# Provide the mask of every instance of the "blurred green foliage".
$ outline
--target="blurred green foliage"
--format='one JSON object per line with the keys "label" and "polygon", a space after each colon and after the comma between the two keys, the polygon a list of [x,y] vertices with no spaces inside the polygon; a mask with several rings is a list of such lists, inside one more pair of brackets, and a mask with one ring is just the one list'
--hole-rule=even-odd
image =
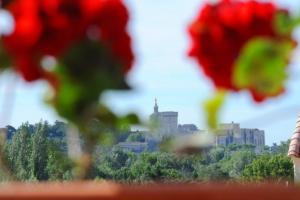
{"label": "blurred green foliage", "polygon": [[219,122],[219,114],[220,110],[225,102],[226,92],[221,90],[218,90],[214,95],[212,98],[206,100],[203,105],[206,116],[206,123],[210,129],[216,129]]}
{"label": "blurred green foliage", "polygon": [[3,151],[8,169],[10,169],[14,179],[23,181],[50,180],[58,180],[65,179],[70,173],[72,163],[66,155],[66,141],[63,140],[64,125],[58,123],[52,126],[51,126],[46,122],[40,122],[40,123],[33,125],[26,123],[20,126],[13,135],[11,140],[8,140],[3,147]]}
{"label": "blurred green foliage", "polygon": [[293,48],[293,42],[288,40],[284,41],[274,41],[269,39],[261,38],[256,38],[247,43],[247,44],[244,48],[236,63],[235,71],[234,76],[234,82],[236,86],[240,89],[251,89],[255,93],[261,96],[273,96],[281,93],[284,87],[284,84],[287,78],[287,72],[286,68],[288,64],[288,58]]}

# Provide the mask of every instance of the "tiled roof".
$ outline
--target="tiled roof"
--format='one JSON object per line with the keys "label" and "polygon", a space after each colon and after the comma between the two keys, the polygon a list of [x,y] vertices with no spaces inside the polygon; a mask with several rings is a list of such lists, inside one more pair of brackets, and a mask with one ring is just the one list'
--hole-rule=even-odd
{"label": "tiled roof", "polygon": [[299,114],[297,121],[295,130],[291,138],[291,141],[289,147],[288,156],[292,157],[296,157],[300,158],[300,116]]}

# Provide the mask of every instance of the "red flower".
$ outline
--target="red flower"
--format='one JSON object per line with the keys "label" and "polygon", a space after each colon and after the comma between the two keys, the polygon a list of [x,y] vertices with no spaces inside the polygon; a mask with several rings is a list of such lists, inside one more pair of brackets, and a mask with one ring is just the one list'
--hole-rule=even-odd
{"label": "red flower", "polygon": [[11,35],[3,38],[3,43],[9,54],[13,60],[15,66],[27,81],[32,81],[41,78],[46,78],[40,64],[41,59],[47,55],[55,56],[58,59],[73,45],[83,40],[89,39],[99,41],[99,44],[104,45],[122,65],[123,71],[126,72],[131,68],[133,60],[133,55],[131,47],[131,41],[126,29],[128,18],[128,12],[121,0],[25,0],[15,0],[6,7],[12,14],[15,20],[15,30]]}
{"label": "red flower", "polygon": [[[245,1],[223,0],[216,4],[206,4],[200,11],[196,19],[189,27],[189,32],[192,39],[192,45],[189,54],[197,60],[204,72],[213,82],[216,87],[220,89],[224,89],[236,91],[240,89],[236,86],[233,81],[234,64],[242,49],[248,41],[256,37],[264,37],[277,39],[281,37],[276,31],[274,24],[275,16],[279,10],[274,4],[252,1]],[[254,98],[258,101],[264,100],[264,96],[255,93],[255,90],[249,88],[250,92],[252,92]]]}

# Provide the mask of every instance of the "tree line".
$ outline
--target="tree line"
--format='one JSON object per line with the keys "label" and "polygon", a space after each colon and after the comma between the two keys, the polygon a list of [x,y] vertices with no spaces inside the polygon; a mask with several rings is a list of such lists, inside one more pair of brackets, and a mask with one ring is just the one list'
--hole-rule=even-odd
{"label": "tree line", "polygon": [[[103,180],[102,179],[128,183],[163,182],[196,182],[219,181],[241,182],[250,181],[254,182],[267,181],[273,181],[278,182],[287,181],[291,181],[293,177],[293,165],[290,159],[286,156],[289,140],[278,145],[266,146],[264,151],[260,154],[256,154],[252,145],[231,145],[227,147],[220,146],[211,148],[199,154],[189,155],[179,155],[172,153],[159,151],[136,153],[123,150],[117,147],[98,147],[93,154],[93,164],[92,168],[91,179]],[[56,122],[52,125],[45,121],[32,125],[26,122],[16,129],[9,127],[7,139],[2,146],[3,161],[7,168],[6,172],[2,167],[2,180],[6,179],[8,172],[15,180],[26,181],[73,180],[74,163],[67,157],[67,145],[65,135],[67,124],[60,122]],[[140,136],[131,136],[127,133],[126,137],[121,139],[131,141],[144,139]]]}

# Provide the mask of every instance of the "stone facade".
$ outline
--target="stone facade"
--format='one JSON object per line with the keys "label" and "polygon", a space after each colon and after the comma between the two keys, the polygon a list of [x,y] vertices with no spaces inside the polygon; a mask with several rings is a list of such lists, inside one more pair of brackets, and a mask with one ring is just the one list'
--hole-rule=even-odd
{"label": "stone facade", "polygon": [[235,123],[231,122],[233,123],[221,124],[220,124],[219,128],[217,131],[218,135],[216,138],[216,145],[219,146],[227,146],[232,144],[247,145],[251,145],[255,146],[255,150],[257,153],[262,151],[264,149],[265,143],[265,134],[263,130],[256,129],[240,128],[240,125],[237,123]]}
{"label": "stone facade", "polygon": [[178,112],[168,111],[170,112],[162,112],[154,113],[154,115],[153,115],[155,119],[154,119],[157,123],[157,132],[162,135],[172,135],[177,134],[178,130],[177,131],[178,125]]}
{"label": "stone facade", "polygon": [[179,123],[178,128],[178,132],[182,134],[186,134],[197,133],[199,132],[199,130],[196,125],[192,124],[186,124],[180,125]]}
{"label": "stone facade", "polygon": [[150,120],[155,127],[155,132],[159,134],[158,135],[162,137],[166,136],[170,136],[174,135],[192,133],[196,133],[198,130],[197,126],[193,124],[187,124],[179,125],[178,122],[178,112],[171,111],[159,112],[157,102],[157,100],[155,100],[154,111],[150,116]]}
{"label": "stone facade", "polygon": [[150,120],[154,126],[154,131],[159,134],[158,135],[162,137],[164,136],[168,136],[172,135],[177,134],[178,118],[178,112],[171,111],[163,112],[159,112],[156,98],[155,101],[154,111],[150,116]]}

